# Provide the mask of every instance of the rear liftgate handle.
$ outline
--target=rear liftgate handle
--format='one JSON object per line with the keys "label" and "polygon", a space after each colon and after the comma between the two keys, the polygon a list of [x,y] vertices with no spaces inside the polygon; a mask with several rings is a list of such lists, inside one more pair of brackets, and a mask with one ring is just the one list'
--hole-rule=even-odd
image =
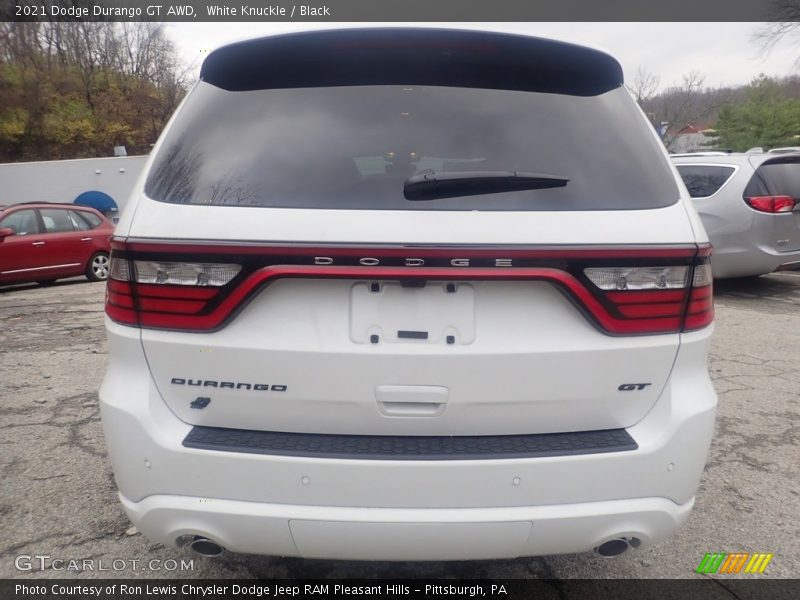
{"label": "rear liftgate handle", "polygon": [[441,415],[446,408],[449,392],[448,388],[440,386],[392,385],[381,385],[376,388],[375,393],[379,411],[386,417],[435,417]]}

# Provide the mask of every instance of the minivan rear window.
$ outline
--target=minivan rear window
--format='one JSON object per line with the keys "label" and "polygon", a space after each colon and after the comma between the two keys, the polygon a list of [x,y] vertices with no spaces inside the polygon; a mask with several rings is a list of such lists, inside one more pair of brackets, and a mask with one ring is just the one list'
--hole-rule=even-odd
{"label": "minivan rear window", "polygon": [[[621,87],[592,97],[510,90],[404,85],[381,85],[227,91],[201,81],[192,93],[160,146],[144,188],[152,199],[173,203],[292,208],[337,209],[535,211],[649,209],[675,204],[680,195],[660,145],[626,91]],[[553,174],[569,180],[566,185],[420,200],[406,200],[403,182],[424,172],[443,173],[507,172]]]}
{"label": "minivan rear window", "polygon": [[759,166],[744,195],[758,195],[762,194],[779,195],[787,195],[800,200],[800,157],[792,156],[771,160]]}
{"label": "minivan rear window", "polygon": [[700,198],[709,197],[713,195],[725,184],[735,171],[735,167],[729,166],[707,165],[677,165],[676,167],[681,176],[686,187],[689,193],[692,198]]}

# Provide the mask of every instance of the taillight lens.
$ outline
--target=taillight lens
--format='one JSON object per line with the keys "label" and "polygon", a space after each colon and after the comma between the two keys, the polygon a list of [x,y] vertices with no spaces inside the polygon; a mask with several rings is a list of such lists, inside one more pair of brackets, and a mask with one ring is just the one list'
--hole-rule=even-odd
{"label": "taillight lens", "polygon": [[231,264],[160,262],[135,260],[133,264],[137,283],[190,286],[202,286],[221,287],[230,282],[241,270],[241,265]]}
{"label": "taillight lens", "polygon": [[145,326],[186,329],[208,329],[203,313],[218,293],[218,289],[232,281],[241,270],[241,265],[229,263],[207,263],[130,260],[112,255],[106,305],[107,314],[113,319],[126,324]]}
{"label": "taillight lens", "polygon": [[713,300],[713,277],[710,263],[706,261],[694,267],[692,287],[686,313],[684,330],[693,330],[700,329],[710,324],[713,320],[714,315]]}
{"label": "taillight lens", "polygon": [[588,268],[583,271],[589,280],[602,290],[631,290],[680,289],[686,287],[686,281],[689,268],[685,266],[669,266],[667,267],[621,267],[599,268]]}
{"label": "taillight lens", "polygon": [[637,334],[674,332],[701,328],[709,324],[713,319],[712,279],[707,255],[695,266],[629,267],[593,267],[584,269],[585,276],[597,289],[596,293],[615,317],[614,329],[619,333]]}
{"label": "taillight lens", "polygon": [[776,196],[763,196],[745,197],[744,200],[750,207],[758,211],[772,214],[792,212],[797,202],[792,197],[784,195],[778,195]]}
{"label": "taillight lens", "polygon": [[[139,325],[137,312],[135,308],[133,296],[133,289],[131,283],[127,281],[120,281],[110,276],[107,286],[105,310],[107,315],[113,320],[126,325]],[[115,261],[112,258],[112,272]],[[117,266],[119,275],[121,267]],[[116,262],[120,262],[118,258]]]}
{"label": "taillight lens", "polygon": [[130,263],[127,259],[123,259],[112,256],[110,260],[109,277],[114,280],[121,281],[131,281]]}

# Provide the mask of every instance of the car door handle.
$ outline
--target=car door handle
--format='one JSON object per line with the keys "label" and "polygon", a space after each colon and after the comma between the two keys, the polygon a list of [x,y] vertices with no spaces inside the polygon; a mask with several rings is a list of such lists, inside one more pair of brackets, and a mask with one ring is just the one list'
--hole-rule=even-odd
{"label": "car door handle", "polygon": [[42,241],[38,241],[31,244],[34,246],[43,246],[47,243]]}
{"label": "car door handle", "polygon": [[93,239],[90,237],[85,237],[80,239],[82,240],[80,241],[90,241]]}

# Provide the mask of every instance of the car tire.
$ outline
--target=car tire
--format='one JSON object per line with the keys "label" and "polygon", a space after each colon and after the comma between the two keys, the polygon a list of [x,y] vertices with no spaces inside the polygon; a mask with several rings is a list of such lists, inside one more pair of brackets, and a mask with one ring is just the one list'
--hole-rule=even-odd
{"label": "car tire", "polygon": [[92,256],[87,266],[85,273],[86,278],[90,281],[104,281],[108,279],[109,269],[109,257],[107,253],[103,252],[98,252]]}

